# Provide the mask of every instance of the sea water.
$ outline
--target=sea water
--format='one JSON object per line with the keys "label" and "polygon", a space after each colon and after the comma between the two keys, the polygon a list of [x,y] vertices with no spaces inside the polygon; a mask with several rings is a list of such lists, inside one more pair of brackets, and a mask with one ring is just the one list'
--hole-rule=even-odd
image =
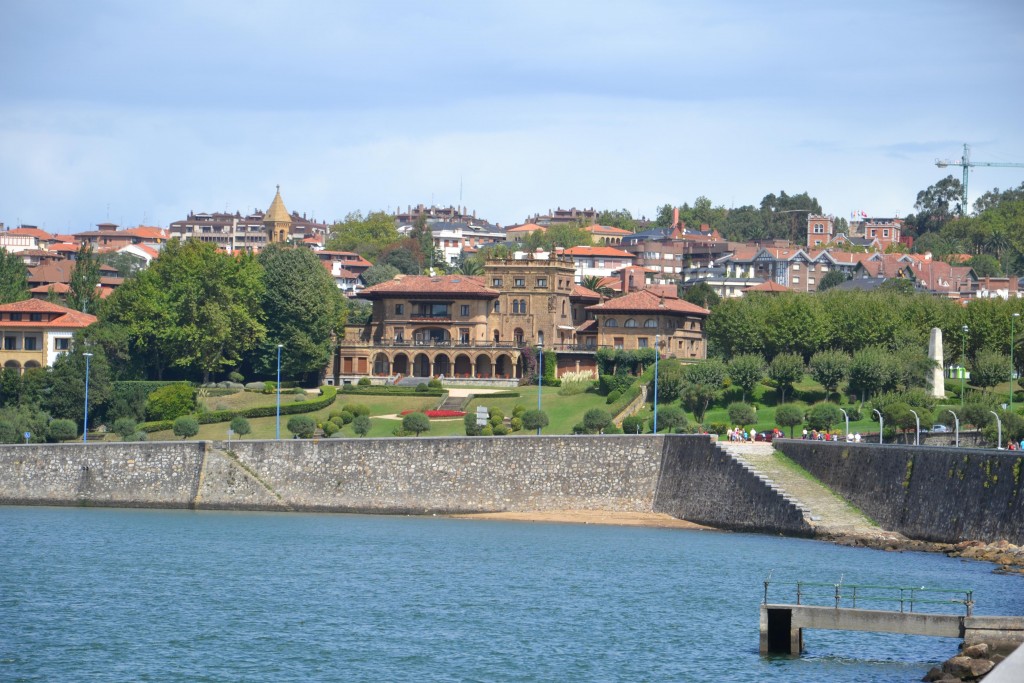
{"label": "sea water", "polygon": [[798,539],[689,530],[385,516],[8,507],[0,509],[0,681],[916,681],[933,665],[955,654],[956,639],[807,630],[803,657],[763,657],[758,655],[758,619],[764,578],[772,571],[773,582],[790,580],[973,588],[977,614],[1024,614],[1024,577],[993,575],[992,565],[921,553],[890,553]]}

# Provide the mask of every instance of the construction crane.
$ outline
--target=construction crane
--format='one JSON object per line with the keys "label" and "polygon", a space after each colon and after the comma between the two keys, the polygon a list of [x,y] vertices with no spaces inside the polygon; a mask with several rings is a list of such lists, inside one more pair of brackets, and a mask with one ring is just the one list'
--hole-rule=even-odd
{"label": "construction crane", "polygon": [[966,215],[968,207],[968,180],[970,168],[975,166],[986,167],[1020,167],[1024,168],[1024,163],[982,162],[971,161],[969,146],[964,143],[963,150],[963,155],[960,161],[952,160],[944,160],[936,159],[936,167],[943,168],[950,166],[963,166],[962,197],[961,211]]}

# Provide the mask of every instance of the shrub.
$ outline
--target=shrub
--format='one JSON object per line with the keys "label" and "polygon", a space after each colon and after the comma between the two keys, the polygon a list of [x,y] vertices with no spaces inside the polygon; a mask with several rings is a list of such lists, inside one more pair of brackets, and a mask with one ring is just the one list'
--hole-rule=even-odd
{"label": "shrub", "polygon": [[358,386],[364,387],[373,385],[369,377],[361,377],[358,382]]}
{"label": "shrub", "polygon": [[443,385],[440,379],[436,378],[431,378],[427,384],[428,388],[433,389],[441,389]]}
{"label": "shrub", "polygon": [[604,428],[603,433],[606,434],[622,434],[624,433],[623,429],[613,424],[611,424]]}
{"label": "shrub", "polygon": [[179,417],[174,420],[172,429],[174,434],[185,439],[196,435],[199,431],[199,423],[194,417],[185,415]]}
{"label": "shrub", "polygon": [[48,428],[48,439],[52,441],[65,441],[74,439],[78,436],[77,425],[73,420],[67,419],[55,419],[50,422]]}
{"label": "shrub", "polygon": [[512,414],[512,418],[521,418],[527,410],[526,406],[522,404],[517,404],[513,407]]}
{"label": "shrub", "polygon": [[476,415],[468,412],[464,417],[464,421],[465,431],[467,436],[479,436],[481,432],[481,428],[477,423]]}
{"label": "shrub", "polygon": [[530,430],[539,430],[549,425],[549,419],[547,415],[544,411],[534,409],[525,411],[522,416],[523,428]]}
{"label": "shrub", "polygon": [[587,411],[584,415],[583,420],[583,425],[588,433],[599,433],[612,422],[612,416],[606,411],[596,408]]}
{"label": "shrub", "polygon": [[417,385],[416,390],[418,392],[426,392],[430,389],[429,388],[426,383],[421,383]]}
{"label": "shrub", "polygon": [[196,404],[195,399],[195,390],[188,383],[177,383],[157,389],[146,398],[146,416],[148,420],[172,420],[190,413],[194,410]]}
{"label": "shrub", "polygon": [[331,421],[327,421],[322,427],[323,432],[326,437],[330,437],[331,436],[340,430],[340,426]]}
{"label": "shrub", "polygon": [[488,424],[481,428],[480,436],[493,436],[494,434],[493,428]]}
{"label": "shrub", "polygon": [[617,374],[615,375],[601,375],[599,378],[598,389],[598,393],[602,395],[607,395],[611,392],[617,390],[621,392],[633,384],[636,378],[627,374]]}
{"label": "shrub", "polygon": [[729,405],[727,411],[730,420],[733,424],[745,427],[756,422],[756,413],[753,407],[743,402],[737,402]]}
{"label": "shrub", "polygon": [[405,431],[414,433],[417,436],[424,432],[429,431],[430,427],[430,419],[422,412],[407,414],[402,420],[402,427]]}
{"label": "shrub", "polygon": [[[337,418],[341,424],[346,425],[352,423],[357,416],[351,412],[346,410],[342,410]],[[362,414],[359,416],[368,417],[368,414]]]}
{"label": "shrub", "polygon": [[489,422],[493,427],[499,424],[503,424],[504,418],[504,414],[500,409],[496,408],[491,408],[489,415]]}
{"label": "shrub", "polygon": [[843,417],[841,411],[835,404],[828,402],[823,402],[815,405],[810,408],[807,414],[808,427],[812,429],[830,431],[834,425],[843,422]]}
{"label": "shrub", "polygon": [[616,389],[610,392],[607,396],[606,400],[606,404],[612,404],[619,400],[621,396],[621,391]]}
{"label": "shrub", "polygon": [[510,427],[512,432],[517,432],[523,430],[523,420],[518,417],[513,417],[510,421]]}
{"label": "shrub", "polygon": [[372,424],[370,418],[365,415],[359,415],[353,419],[352,424],[354,433],[360,437],[365,437],[371,429]]}
{"label": "shrub", "polygon": [[18,443],[20,439],[20,436],[15,425],[7,421],[0,421],[0,443]]}
{"label": "shrub", "polygon": [[140,442],[148,440],[148,434],[144,431],[140,430],[124,438],[124,441],[131,442]]}
{"label": "shrub", "polygon": [[630,415],[623,419],[622,424],[622,432],[628,434],[638,434],[645,431],[644,426],[645,420],[637,415]]}
{"label": "shrub", "polygon": [[121,436],[123,440],[138,431],[137,421],[129,417],[122,417],[115,420],[113,424],[113,432]]}
{"label": "shrub", "polygon": [[241,437],[243,437],[251,432],[251,426],[248,420],[244,417],[240,416],[236,416],[231,421],[229,426],[233,433]]}
{"label": "shrub", "polygon": [[349,402],[342,406],[342,411],[350,413],[354,417],[361,415],[370,416],[370,409],[366,404],[354,403]]}
{"label": "shrub", "polygon": [[493,426],[492,430],[494,436],[503,436],[511,433],[508,427],[502,423]]}
{"label": "shrub", "polygon": [[794,427],[803,423],[804,419],[804,409],[794,404],[783,404],[776,409],[775,416],[775,422],[783,428],[790,427],[790,436],[792,439]]}
{"label": "shrub", "polygon": [[316,429],[316,423],[314,419],[307,415],[297,415],[289,418],[286,426],[289,432],[300,438],[308,438],[312,437]]}
{"label": "shrub", "polygon": [[243,384],[245,379],[242,374],[236,371],[229,372],[229,380],[234,383],[239,384]]}
{"label": "shrub", "polygon": [[[659,431],[663,430],[669,433],[674,433],[685,428],[688,422],[685,412],[681,407],[674,405],[667,405],[659,409],[658,420]],[[622,428],[625,433],[625,420]],[[652,431],[653,429],[653,415],[652,417]]]}

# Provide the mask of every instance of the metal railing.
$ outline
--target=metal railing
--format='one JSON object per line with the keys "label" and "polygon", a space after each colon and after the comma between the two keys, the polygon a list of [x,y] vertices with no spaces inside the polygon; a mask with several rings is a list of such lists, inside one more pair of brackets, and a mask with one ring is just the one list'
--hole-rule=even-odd
{"label": "metal railing", "polygon": [[[958,606],[964,609],[966,617],[973,614],[973,590],[969,589],[915,586],[904,586],[844,583],[842,575],[838,583],[802,581],[775,583],[782,586],[795,588],[796,605],[833,606],[837,608],[885,609],[902,612],[915,612],[915,606]],[[771,573],[764,581],[764,604],[769,604],[769,587],[771,583]],[[936,596],[949,596],[944,599]]]}
{"label": "metal railing", "polygon": [[489,349],[517,349],[523,346],[523,342],[509,341],[500,342],[488,341],[464,341],[455,339],[441,340],[407,340],[361,339],[345,339],[339,340],[339,346],[344,347],[425,348],[466,348]]}

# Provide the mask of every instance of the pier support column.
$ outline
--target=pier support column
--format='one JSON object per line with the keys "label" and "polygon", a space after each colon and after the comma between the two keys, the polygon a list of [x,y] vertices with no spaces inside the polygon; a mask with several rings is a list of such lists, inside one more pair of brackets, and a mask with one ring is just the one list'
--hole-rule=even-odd
{"label": "pier support column", "polygon": [[793,619],[792,610],[784,607],[772,607],[762,604],[760,610],[760,636],[759,650],[761,655],[772,654],[782,654],[799,655],[802,651],[802,629],[793,625]]}

